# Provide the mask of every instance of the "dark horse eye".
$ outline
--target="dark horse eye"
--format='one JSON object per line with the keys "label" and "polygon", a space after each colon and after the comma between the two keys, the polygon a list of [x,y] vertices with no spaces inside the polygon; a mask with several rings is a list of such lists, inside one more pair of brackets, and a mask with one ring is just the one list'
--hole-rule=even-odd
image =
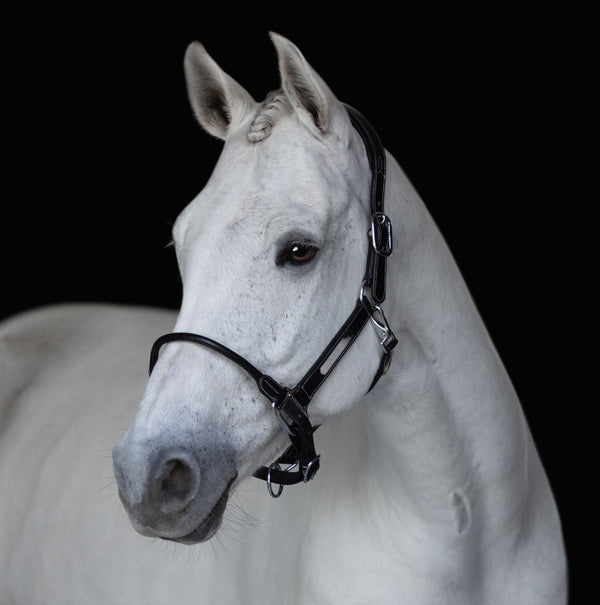
{"label": "dark horse eye", "polygon": [[317,248],[311,244],[295,243],[297,244],[293,244],[289,251],[288,255],[288,259],[291,263],[296,264],[303,264],[308,262],[312,260],[317,252]]}
{"label": "dark horse eye", "polygon": [[276,263],[278,266],[282,266],[286,264],[296,265],[297,266],[307,264],[314,258],[318,251],[318,247],[313,243],[309,241],[295,241],[282,246],[277,256]]}

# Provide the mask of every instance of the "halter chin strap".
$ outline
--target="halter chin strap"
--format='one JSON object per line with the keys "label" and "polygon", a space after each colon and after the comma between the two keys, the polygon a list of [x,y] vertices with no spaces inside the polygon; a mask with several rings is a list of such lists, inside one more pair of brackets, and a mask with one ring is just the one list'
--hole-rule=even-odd
{"label": "halter chin strap", "polygon": [[[165,344],[176,340],[198,344],[224,356],[238,365],[255,380],[259,390],[271,403],[276,419],[288,435],[291,443],[287,450],[269,467],[261,467],[254,473],[255,477],[265,480],[270,494],[274,497],[281,495],[283,486],[311,480],[319,469],[320,459],[315,450],[313,434],[317,427],[313,427],[308,416],[307,407],[318,390],[340,361],[369,320],[380,337],[383,354],[378,370],[370,386],[369,392],[390,366],[392,352],[398,341],[390,328],[379,304],[385,299],[387,259],[392,251],[392,229],[390,220],[384,213],[384,199],[386,166],[384,149],[376,132],[361,114],[350,107],[346,106],[352,123],[364,142],[372,174],[370,198],[372,219],[369,235],[370,241],[366,272],[355,308],[313,365],[299,382],[291,388],[280,385],[276,380],[260,371],[243,357],[220,343],[204,336],[185,332],[170,333],[159,337],[154,343],[151,351],[149,372],[151,373],[158,358],[160,349]],[[368,288],[376,305],[364,294]],[[272,484],[279,484],[278,492],[273,491]]]}

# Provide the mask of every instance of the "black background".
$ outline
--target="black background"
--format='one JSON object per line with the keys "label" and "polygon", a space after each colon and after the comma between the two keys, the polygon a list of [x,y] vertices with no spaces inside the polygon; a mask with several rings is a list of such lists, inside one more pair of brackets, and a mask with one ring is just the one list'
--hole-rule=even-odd
{"label": "black background", "polygon": [[399,7],[393,17],[373,6],[343,17],[326,15],[323,8],[289,5],[280,17],[264,7],[243,12],[231,7],[209,14],[186,8],[123,12],[104,9],[15,15],[5,22],[2,239],[2,318],[28,308],[59,301],[94,301],[178,307],[181,288],[172,249],[166,248],[172,222],[208,179],[222,145],[195,125],[186,97],[181,61],[188,42],[199,39],[218,63],[258,100],[278,85],[275,51],[266,33],[272,29],[294,41],[340,99],[356,107],[371,121],[415,185],[446,238],[517,389],[559,503],[572,567],[573,594],[577,586],[576,519],[576,423],[584,402],[572,386],[579,380],[572,372],[574,320],[565,321],[569,305],[584,294],[568,256],[579,247],[574,209],[584,200],[573,193],[568,170],[575,149],[569,138],[579,122],[579,66],[585,54],[584,16],[543,13],[529,15],[506,7],[482,12]]}

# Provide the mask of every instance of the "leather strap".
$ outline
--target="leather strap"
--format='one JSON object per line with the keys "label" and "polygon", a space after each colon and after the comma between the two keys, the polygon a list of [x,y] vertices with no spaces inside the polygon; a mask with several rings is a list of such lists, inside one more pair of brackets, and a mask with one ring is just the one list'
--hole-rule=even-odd
{"label": "leather strap", "polygon": [[355,109],[345,104],[352,124],[363,140],[372,174],[370,194],[370,205],[372,222],[370,235],[371,239],[367,261],[367,267],[364,280],[366,287],[370,288],[372,297],[377,304],[381,304],[385,300],[386,290],[386,282],[387,260],[392,251],[392,229],[391,222],[384,212],[384,199],[386,176],[386,157],[385,150],[378,135],[369,122]]}
{"label": "leather strap", "polygon": [[243,357],[227,347],[211,339],[204,336],[192,333],[182,332],[176,332],[163,335],[156,340],[153,345],[151,350],[149,366],[149,374],[151,374],[158,359],[160,349],[165,344],[175,341],[181,341],[190,342],[204,346],[228,358],[236,363],[240,366],[257,382],[264,376],[260,371]]}
{"label": "leather strap", "polygon": [[354,309],[345,322],[310,369],[295,387],[295,395],[302,406],[307,406],[325,380],[330,374],[356,339],[371,316],[371,306],[366,299],[358,301]]}

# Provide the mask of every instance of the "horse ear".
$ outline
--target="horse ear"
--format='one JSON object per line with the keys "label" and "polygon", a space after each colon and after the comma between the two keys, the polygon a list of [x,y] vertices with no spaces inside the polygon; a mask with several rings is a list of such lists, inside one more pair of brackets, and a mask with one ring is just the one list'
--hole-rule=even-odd
{"label": "horse ear", "polygon": [[277,50],[282,88],[301,121],[318,136],[326,134],[330,125],[332,109],[339,103],[329,88],[313,68],[308,63],[298,48],[291,42],[282,36],[270,31],[270,37]]}
{"label": "horse ear", "polygon": [[184,65],[189,99],[196,118],[200,124],[207,132],[216,137],[225,140],[232,129],[241,122],[246,115],[256,104],[254,100],[248,92],[220,68],[200,43],[194,42],[189,45],[185,55]]}

